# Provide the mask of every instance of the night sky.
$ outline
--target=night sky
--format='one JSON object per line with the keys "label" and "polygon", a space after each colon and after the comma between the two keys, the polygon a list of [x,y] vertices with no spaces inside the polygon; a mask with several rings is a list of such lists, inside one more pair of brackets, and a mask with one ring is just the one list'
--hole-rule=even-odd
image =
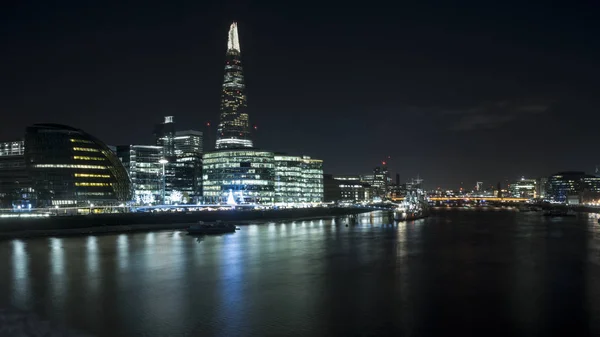
{"label": "night sky", "polygon": [[44,121],[77,126],[112,145],[153,143],[152,128],[165,115],[174,115],[179,129],[199,129],[206,132],[205,122],[217,123],[228,26],[232,20],[238,20],[251,123],[259,127],[253,138],[257,147],[321,158],[328,173],[351,174],[367,173],[388,156],[391,172],[399,171],[403,181],[420,174],[428,187],[470,187],[480,180],[487,186],[524,176],[537,177],[563,170],[593,171],[600,162],[600,49],[597,1],[564,2],[563,7],[518,2],[459,2],[426,2],[380,2],[370,9],[369,2],[261,2],[257,4],[198,1],[181,2],[63,1],[59,3],[17,1],[0,11],[1,141],[21,138],[27,125]]}

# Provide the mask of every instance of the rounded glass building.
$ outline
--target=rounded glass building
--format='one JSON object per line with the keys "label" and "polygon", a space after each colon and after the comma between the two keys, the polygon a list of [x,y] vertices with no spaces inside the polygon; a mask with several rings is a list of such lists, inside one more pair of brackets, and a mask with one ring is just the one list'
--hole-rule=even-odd
{"label": "rounded glass building", "polygon": [[236,149],[223,149],[205,153],[203,157],[203,196],[206,203],[222,203],[231,202],[231,196],[237,204],[250,203],[259,203],[264,204],[273,202],[275,194],[274,189],[274,153],[250,148],[240,148]]}
{"label": "rounded glass building", "polygon": [[132,200],[131,184],[127,171],[111,149],[101,141],[79,129],[57,124],[36,124],[26,129],[25,144],[25,161],[37,198],[37,207],[62,206],[112,205]]}

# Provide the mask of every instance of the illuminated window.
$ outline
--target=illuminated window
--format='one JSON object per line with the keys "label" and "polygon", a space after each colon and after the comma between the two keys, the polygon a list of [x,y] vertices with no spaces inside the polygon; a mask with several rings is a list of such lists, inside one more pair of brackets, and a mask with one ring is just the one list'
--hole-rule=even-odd
{"label": "illuminated window", "polygon": [[89,186],[94,187],[107,186],[111,186],[111,183],[107,183],[91,182],[77,182],[76,181],[75,186],[83,186],[87,187]]}
{"label": "illuminated window", "polygon": [[89,174],[79,173],[75,173],[74,175],[75,177],[84,178],[109,178],[112,176],[105,174]]}
{"label": "illuminated window", "polygon": [[96,165],[86,165],[66,164],[37,164],[33,166],[36,168],[63,168],[84,169],[97,169],[104,170],[108,168],[106,166]]}
{"label": "illuminated window", "polygon": [[78,160],[87,160],[102,161],[106,159],[102,157],[98,157],[82,156],[73,156],[73,159]]}
{"label": "illuminated window", "polygon": [[90,148],[77,147],[73,147],[74,152],[75,151],[92,152],[101,152],[98,149]]}
{"label": "illuminated window", "polygon": [[93,144],[93,142],[88,140],[80,139],[70,139],[70,142],[75,143],[80,143]]}

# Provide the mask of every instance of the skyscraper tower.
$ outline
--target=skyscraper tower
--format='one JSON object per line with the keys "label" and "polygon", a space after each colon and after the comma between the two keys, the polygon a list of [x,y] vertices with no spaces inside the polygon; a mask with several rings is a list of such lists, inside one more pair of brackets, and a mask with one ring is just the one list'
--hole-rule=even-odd
{"label": "skyscraper tower", "polygon": [[250,135],[249,119],[246,110],[247,106],[244,80],[241,62],[241,53],[237,27],[237,23],[233,22],[230,27],[228,37],[224,79],[222,87],[220,114],[220,120],[217,130],[216,149],[231,148],[252,147],[253,145]]}

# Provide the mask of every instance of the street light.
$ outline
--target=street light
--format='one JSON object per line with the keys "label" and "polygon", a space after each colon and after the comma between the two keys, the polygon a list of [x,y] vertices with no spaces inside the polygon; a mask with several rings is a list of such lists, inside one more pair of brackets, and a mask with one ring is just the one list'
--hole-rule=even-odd
{"label": "street light", "polygon": [[165,173],[165,166],[168,162],[168,160],[164,158],[161,158],[159,161],[160,164],[162,164],[162,203],[164,206],[165,202],[165,190],[166,186]]}

